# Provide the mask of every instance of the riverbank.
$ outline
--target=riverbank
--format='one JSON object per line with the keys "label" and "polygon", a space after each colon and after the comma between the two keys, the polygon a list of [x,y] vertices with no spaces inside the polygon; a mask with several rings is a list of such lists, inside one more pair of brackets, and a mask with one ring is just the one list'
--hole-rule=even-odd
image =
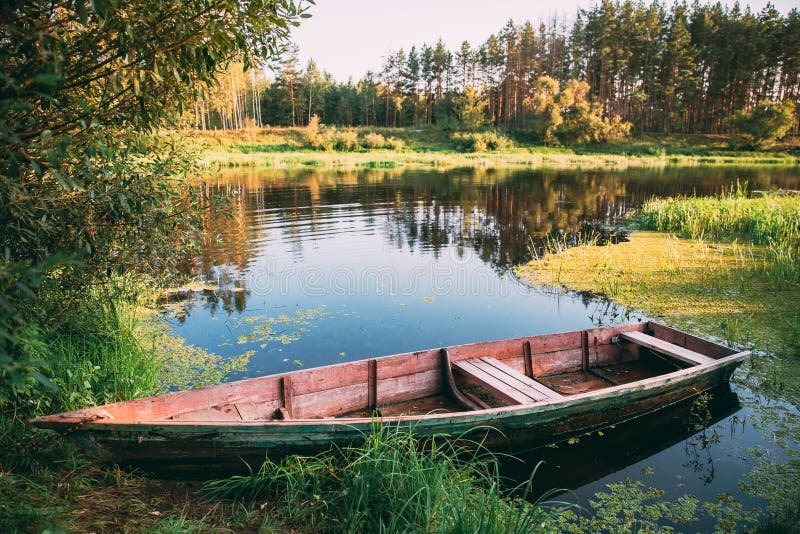
{"label": "riverbank", "polygon": [[[323,146],[312,141],[307,128],[265,127],[231,131],[187,131],[182,134],[197,144],[202,166],[215,169],[237,167],[284,169],[317,167],[339,169],[374,168],[411,168],[448,169],[462,167],[495,168],[597,168],[620,169],[643,167],[731,165],[736,166],[769,165],[800,165],[800,142],[794,141],[780,145],[769,151],[732,150],[729,146],[729,138],[722,136],[650,136],[601,145],[586,145],[570,147],[538,146],[523,138],[511,138],[494,134],[456,134],[432,128],[421,129],[359,128],[340,131],[332,129],[330,135],[344,135],[344,140]],[[493,146],[501,147],[494,150],[488,149]]]}

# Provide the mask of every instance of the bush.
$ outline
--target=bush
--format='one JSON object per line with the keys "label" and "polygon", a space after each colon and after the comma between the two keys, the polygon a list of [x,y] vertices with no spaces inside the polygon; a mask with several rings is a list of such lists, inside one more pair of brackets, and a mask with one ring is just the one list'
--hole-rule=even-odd
{"label": "bush", "polygon": [[358,147],[358,135],[356,131],[352,130],[346,130],[339,132],[335,132],[333,137],[334,141],[334,149],[337,151],[352,151]]}
{"label": "bush", "polygon": [[728,119],[729,124],[739,133],[733,140],[736,145],[751,148],[768,147],[784,137],[791,129],[797,120],[795,113],[796,109],[795,104],[788,100],[778,103],[773,103],[767,100],[762,100],[752,110],[740,110]]}
{"label": "bush", "polygon": [[393,137],[391,137],[386,140],[386,147],[392,150],[397,151],[402,150],[406,143],[401,139]]}
{"label": "bush", "polygon": [[461,152],[481,152],[501,150],[507,149],[513,147],[513,142],[508,138],[491,131],[486,132],[468,133],[457,133],[452,135],[451,138],[456,144],[457,149]]}
{"label": "bush", "polygon": [[373,132],[368,132],[364,137],[362,141],[362,146],[367,149],[380,149],[385,147],[387,143],[383,135]]}
{"label": "bush", "polygon": [[312,147],[316,145],[322,126],[319,117],[316,115],[312,115],[307,126],[306,126],[304,134],[304,139],[306,143]]}

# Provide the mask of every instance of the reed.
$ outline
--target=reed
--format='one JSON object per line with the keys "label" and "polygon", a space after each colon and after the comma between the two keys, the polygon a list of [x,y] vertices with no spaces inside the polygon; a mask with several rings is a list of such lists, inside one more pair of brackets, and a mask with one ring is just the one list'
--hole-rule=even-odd
{"label": "reed", "polygon": [[542,529],[551,522],[554,512],[541,502],[553,494],[547,493],[534,503],[524,500],[531,487],[523,488],[519,499],[502,490],[497,459],[487,451],[466,453],[457,440],[428,441],[419,443],[408,429],[376,423],[362,444],[311,457],[291,456],[277,463],[268,459],[259,469],[247,475],[207,482],[203,488],[214,498],[237,499],[249,502],[268,502],[274,505],[273,511],[286,525],[315,532],[529,532]]}
{"label": "reed", "polygon": [[762,267],[767,277],[777,285],[800,283],[800,195],[788,195],[768,194],[759,197],[749,198],[740,187],[729,194],[707,198],[671,198],[650,200],[642,207],[638,219],[643,229],[677,233],[683,237],[731,242],[742,241],[765,247]]}

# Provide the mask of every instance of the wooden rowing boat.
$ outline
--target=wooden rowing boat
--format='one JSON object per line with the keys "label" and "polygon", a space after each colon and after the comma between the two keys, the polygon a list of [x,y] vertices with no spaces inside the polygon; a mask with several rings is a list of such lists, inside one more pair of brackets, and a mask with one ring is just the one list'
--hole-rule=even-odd
{"label": "wooden rowing boat", "polygon": [[444,435],[471,436],[494,429],[481,437],[490,444],[503,441],[543,444],[634,418],[679,402],[727,381],[737,365],[749,355],[653,322],[453,346],[295,371],[58,414],[31,420],[36,427],[61,431],[102,458],[155,471],[181,472],[241,463],[241,459],[263,459],[266,451],[273,457],[296,452],[306,453],[359,440],[377,420],[410,428],[420,438]]}

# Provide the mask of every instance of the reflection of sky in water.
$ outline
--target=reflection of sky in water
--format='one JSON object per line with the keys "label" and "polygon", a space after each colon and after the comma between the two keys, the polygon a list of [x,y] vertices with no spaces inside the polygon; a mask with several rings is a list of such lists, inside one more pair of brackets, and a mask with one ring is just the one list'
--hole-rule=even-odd
{"label": "reflection of sky in water", "polygon": [[[528,259],[530,237],[576,230],[580,221],[591,220],[606,224],[652,196],[718,193],[742,182],[752,189],[800,188],[800,174],[795,168],[770,172],[723,168],[605,172],[526,171],[518,172],[454,171],[450,173],[320,173],[233,175],[211,185],[237,194],[233,218],[212,220],[212,232],[225,238],[223,245],[211,241],[194,271],[229,290],[208,292],[187,303],[179,317],[170,318],[175,331],[189,342],[227,357],[255,349],[245,377],[370,357],[469,342],[571,330],[626,320],[620,309],[582,298],[529,287],[514,278],[512,266]],[[708,444],[687,432],[679,441],[660,439],[653,448],[638,452],[636,427],[630,438],[604,454],[600,445],[575,449],[576,454],[593,456],[596,470],[576,493],[584,499],[627,476],[667,490],[671,499],[690,492],[707,501],[726,491],[752,504],[737,488],[737,481],[752,468],[746,448],[755,447],[779,454],[751,424],[752,412],[746,408],[716,423],[720,442]],[[272,340],[236,341],[267,320],[283,314],[289,317],[270,323]],[[627,457],[615,473],[610,471],[602,454]],[[525,479],[537,462],[533,456],[518,471]],[[320,311],[308,321],[293,319],[304,310]],[[712,528],[713,524],[693,524],[691,530]],[[670,422],[668,428],[686,427]]]}

